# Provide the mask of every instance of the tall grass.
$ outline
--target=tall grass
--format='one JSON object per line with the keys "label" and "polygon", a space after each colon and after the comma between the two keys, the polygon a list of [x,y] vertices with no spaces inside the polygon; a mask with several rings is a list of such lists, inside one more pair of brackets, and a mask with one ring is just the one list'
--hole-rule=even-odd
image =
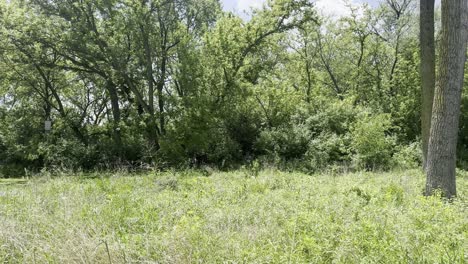
{"label": "tall grass", "polygon": [[459,198],[452,202],[422,196],[424,177],[418,171],[411,171],[379,174],[363,173],[340,175],[309,175],[268,170],[258,174],[245,171],[212,174],[208,176],[195,172],[167,173],[133,176],[121,174],[111,175],[83,175],[53,178],[41,177],[18,183],[0,183],[0,262],[10,263],[239,263],[466,263],[468,243],[467,195],[468,179],[465,173],[458,178]]}

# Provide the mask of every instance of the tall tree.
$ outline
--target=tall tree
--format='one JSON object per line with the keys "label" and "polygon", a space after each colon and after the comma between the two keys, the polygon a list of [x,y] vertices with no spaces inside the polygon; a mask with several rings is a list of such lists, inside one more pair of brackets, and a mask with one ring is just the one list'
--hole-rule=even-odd
{"label": "tall tree", "polygon": [[442,33],[438,82],[436,86],[432,115],[427,161],[426,174],[427,172],[426,195],[432,195],[435,190],[441,190],[446,198],[450,198],[456,195],[456,149],[457,143],[462,89],[464,76],[464,69],[466,58],[466,52],[468,33],[466,26],[466,22],[468,14],[468,0],[442,0]]}
{"label": "tall tree", "polygon": [[423,162],[423,167],[426,168],[428,146],[433,102],[435,86],[435,54],[434,21],[434,8],[435,0],[420,0],[420,49],[421,63],[420,61],[422,99],[421,104],[421,126],[422,140]]}

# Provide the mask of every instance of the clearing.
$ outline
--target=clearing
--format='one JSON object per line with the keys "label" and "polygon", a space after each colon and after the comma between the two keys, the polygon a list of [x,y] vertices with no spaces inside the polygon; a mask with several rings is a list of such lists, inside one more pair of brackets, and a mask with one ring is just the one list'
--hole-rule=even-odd
{"label": "clearing", "polygon": [[102,174],[51,177],[43,176],[24,181],[0,181],[0,262],[7,263],[137,263],[145,262],[168,263],[406,263],[465,263],[468,258],[468,229],[467,208],[468,172],[459,173],[458,181],[459,197],[451,203],[432,197],[426,198],[421,195],[424,185],[424,175],[418,171],[407,171],[388,173],[358,173],[342,175],[309,175],[268,170],[257,173],[247,170],[231,172],[215,172],[208,176],[196,171],[153,173],[142,175]]}

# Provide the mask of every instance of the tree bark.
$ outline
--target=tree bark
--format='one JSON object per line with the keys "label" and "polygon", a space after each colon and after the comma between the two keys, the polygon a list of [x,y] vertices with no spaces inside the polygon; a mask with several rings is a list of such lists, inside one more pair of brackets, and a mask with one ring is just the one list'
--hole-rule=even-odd
{"label": "tree bark", "polygon": [[[159,150],[159,129],[157,125],[155,120],[154,97],[154,80],[153,57],[153,51],[150,44],[150,38],[149,34],[145,29],[143,24],[140,24],[141,35],[145,52],[146,74],[148,89],[148,105],[149,117],[147,121],[148,127],[148,139],[150,144],[154,144],[156,150]],[[158,89],[158,95],[160,99],[160,93]]]}
{"label": "tree bark", "polygon": [[435,86],[435,48],[434,25],[434,0],[420,0],[420,54],[421,60],[420,64],[421,84],[421,131],[422,141],[423,163],[423,168],[426,169],[430,129]]}
{"label": "tree bark", "polygon": [[112,133],[114,142],[118,156],[122,156],[122,142],[120,128],[121,115],[120,110],[118,94],[117,89],[114,84],[110,81],[107,81],[107,90],[108,90],[111,103],[112,112],[113,116],[113,131]]}
{"label": "tree bark", "polygon": [[436,87],[432,114],[431,127],[429,141],[426,172],[427,176],[426,189],[425,195],[433,195],[435,190],[441,190],[443,195],[448,198],[456,197],[456,152],[459,122],[462,89],[464,76],[464,69],[466,58],[467,32],[465,27],[468,10],[468,0],[442,0],[442,23],[441,56],[439,67],[438,83]]}

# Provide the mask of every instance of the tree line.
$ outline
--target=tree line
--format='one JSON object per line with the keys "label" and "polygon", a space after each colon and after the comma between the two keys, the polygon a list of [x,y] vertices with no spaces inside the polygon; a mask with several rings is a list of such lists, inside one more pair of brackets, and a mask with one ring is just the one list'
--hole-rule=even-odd
{"label": "tree line", "polygon": [[[389,169],[395,167],[418,167],[425,163],[429,146],[428,113],[432,112],[431,95],[435,81],[435,63],[443,58],[436,46],[445,46],[443,12],[432,9],[433,16],[420,16],[432,22],[432,43],[420,52],[418,2],[414,0],[384,0],[376,9],[365,5],[348,7],[350,15],[338,19],[322,17],[309,0],[283,0],[267,1],[264,7],[253,11],[249,20],[223,10],[218,0],[144,0],[140,1],[110,0],[79,1],[11,0],[0,4],[0,165],[3,175],[23,173],[24,169],[33,170],[61,168],[88,170],[121,166],[191,167],[204,164],[228,169],[253,161],[312,172],[323,169]],[[458,151],[458,166],[467,168],[468,122],[468,95],[461,95],[460,129],[451,129],[452,136],[460,136],[450,149]],[[52,123],[51,131],[44,129],[46,120]],[[421,22],[421,44],[423,40],[423,26],[431,22]]]}

